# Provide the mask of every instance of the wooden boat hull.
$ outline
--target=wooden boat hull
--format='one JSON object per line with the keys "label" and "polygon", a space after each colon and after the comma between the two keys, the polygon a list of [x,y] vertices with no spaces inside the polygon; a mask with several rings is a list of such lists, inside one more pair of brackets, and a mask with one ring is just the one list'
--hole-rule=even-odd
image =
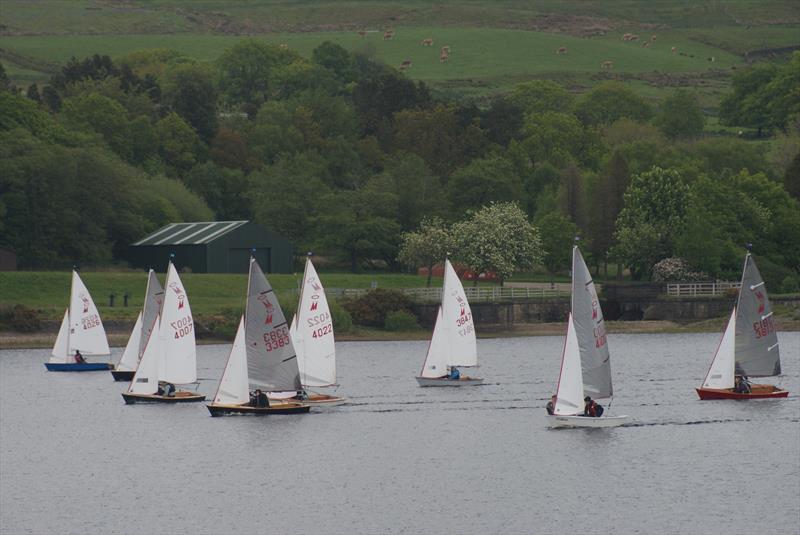
{"label": "wooden boat hull", "polygon": [[124,399],[126,404],[145,403],[165,403],[170,404],[196,402],[204,401],[206,396],[201,394],[185,391],[177,391],[174,396],[165,396],[154,394],[140,394],[127,392],[121,393]]}
{"label": "wooden boat hull", "polygon": [[135,370],[120,370],[112,369],[111,371],[114,381],[124,381],[128,382],[132,381],[135,374]]}
{"label": "wooden boat hull", "polygon": [[294,414],[309,413],[311,406],[305,403],[286,403],[274,404],[269,407],[254,407],[246,405],[213,404],[206,405],[212,417],[228,415],[243,415],[266,416],[276,414]]}
{"label": "wooden boat hull", "polygon": [[548,426],[554,428],[605,428],[616,427],[624,424],[629,417],[625,415],[617,416],[587,417],[576,415],[547,415]]}
{"label": "wooden boat hull", "polygon": [[345,404],[348,400],[345,398],[331,395],[316,393],[309,393],[308,398],[302,402],[308,404],[311,406],[337,406]]}
{"label": "wooden boat hull", "polygon": [[695,388],[701,400],[737,399],[738,400],[755,399],[784,398],[788,396],[789,392],[781,389],[773,385],[763,384],[751,384],[751,393],[738,393],[733,391],[733,389],[725,389]]}
{"label": "wooden boat hull", "polygon": [[110,363],[104,363],[100,362],[96,363],[48,363],[44,363],[48,371],[69,372],[105,371],[112,369],[113,365]]}
{"label": "wooden boat hull", "polygon": [[483,383],[483,378],[477,378],[464,376],[457,380],[452,380],[448,378],[426,378],[417,376],[416,379],[420,387],[455,387],[464,386],[479,385]]}

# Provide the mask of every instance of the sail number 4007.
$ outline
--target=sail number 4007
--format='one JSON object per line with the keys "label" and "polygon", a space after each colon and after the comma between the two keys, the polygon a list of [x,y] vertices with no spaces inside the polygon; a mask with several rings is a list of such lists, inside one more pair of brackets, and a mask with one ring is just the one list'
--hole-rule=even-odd
{"label": "sail number 4007", "polygon": [[171,323],[170,324],[175,333],[173,338],[178,339],[188,335],[193,332],[193,321],[191,316],[186,316]]}

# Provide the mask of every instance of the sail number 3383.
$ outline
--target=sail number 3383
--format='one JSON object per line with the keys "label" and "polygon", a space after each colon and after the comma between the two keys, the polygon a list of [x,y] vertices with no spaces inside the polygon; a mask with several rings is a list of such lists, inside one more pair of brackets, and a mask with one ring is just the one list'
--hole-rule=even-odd
{"label": "sail number 3383", "polygon": [[264,334],[263,337],[265,344],[265,348],[268,352],[282,348],[289,344],[289,335],[288,328],[284,326]]}

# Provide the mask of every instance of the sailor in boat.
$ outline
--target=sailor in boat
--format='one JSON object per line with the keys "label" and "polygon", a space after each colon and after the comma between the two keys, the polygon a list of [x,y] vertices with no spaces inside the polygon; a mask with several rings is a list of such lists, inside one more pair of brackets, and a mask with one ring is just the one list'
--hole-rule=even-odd
{"label": "sailor in boat", "polygon": [[450,367],[450,372],[446,379],[453,380],[459,380],[460,378],[460,370],[455,366]]}
{"label": "sailor in boat", "polygon": [[741,375],[737,375],[735,378],[734,392],[742,394],[751,393],[751,385],[747,376]]}
{"label": "sailor in boat", "polygon": [[157,395],[167,397],[175,397],[176,388],[174,384],[167,382],[163,381],[159,381]]}
{"label": "sailor in boat", "polygon": [[85,359],[79,350],[76,349],[75,356],[75,362],[79,364],[86,363]]}
{"label": "sailor in boat", "polygon": [[603,407],[595,402],[589,395],[584,398],[585,403],[585,407],[583,416],[592,417],[601,417],[604,411]]}
{"label": "sailor in boat", "polygon": [[548,415],[554,415],[554,410],[557,397],[556,395],[552,395],[550,400],[546,405],[546,410]]}
{"label": "sailor in boat", "polygon": [[269,402],[267,394],[258,389],[250,394],[250,406],[258,408],[269,408]]}

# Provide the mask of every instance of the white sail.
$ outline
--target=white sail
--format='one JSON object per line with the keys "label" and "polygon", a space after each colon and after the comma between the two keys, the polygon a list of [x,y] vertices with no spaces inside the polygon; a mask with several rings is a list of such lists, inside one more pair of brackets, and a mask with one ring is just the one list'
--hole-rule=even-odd
{"label": "white sail", "polygon": [[192,383],[197,380],[196,349],[193,319],[188,299],[180,277],[170,261],[168,269],[163,307],[159,327],[159,336],[164,352],[159,374],[159,380],[181,384]]}
{"label": "white sail", "polygon": [[444,333],[444,323],[441,305],[437,312],[437,317],[433,333],[420,376],[424,378],[438,378],[447,375],[448,359],[449,353],[448,346],[448,342]]}
{"label": "white sail", "polygon": [[140,359],[143,354],[151,332],[160,313],[164,298],[164,291],[157,278],[154,271],[151,269],[148,274],[148,279],[143,306],[141,311],[142,317],[140,344],[138,351],[137,359]]}
{"label": "white sail", "polygon": [[139,348],[142,343],[142,312],[137,313],[137,319],[123,353],[118,364],[116,366],[117,370],[133,371],[137,368],[139,360]]}
{"label": "white sail", "polygon": [[734,308],[726,328],[706,377],[703,383],[703,388],[724,389],[729,389],[734,387],[734,364],[736,336],[736,308]]}
{"label": "white sail", "polygon": [[584,391],[581,367],[581,358],[579,344],[571,312],[568,321],[568,327],[562,359],[562,365],[557,392],[557,398],[554,410],[556,415],[573,415],[583,413],[584,401]]}
{"label": "white sail", "polygon": [[247,365],[247,357],[245,336],[244,317],[242,316],[232,348],[215,397],[214,402],[224,404],[243,404],[249,402],[249,391]]}
{"label": "white sail", "polygon": [[578,247],[574,246],[573,250],[572,277],[572,297],[571,310],[580,351],[584,389],[587,395],[599,398],[607,398],[613,396],[610,362],[610,356],[606,336],[603,316],[596,290],[588,269]]}
{"label": "white sail", "polygon": [[245,319],[245,332],[249,381],[254,385],[268,392],[297,391],[302,389],[295,351],[289,333],[289,328],[274,291],[268,282],[255,259],[251,258]]}
{"label": "white sail", "polygon": [[76,271],[73,270],[69,314],[70,333],[68,348],[68,353],[73,356],[77,349],[85,356],[94,355],[106,355],[110,353],[105,331],[97,309],[88,291]]}
{"label": "white sail", "polygon": [[159,333],[159,322],[157,322],[150,337],[128,390],[132,393],[143,394],[155,394],[158,388],[160,361],[162,360],[164,348]]}
{"label": "white sail", "polygon": [[65,310],[64,316],[52,351],[52,355],[48,362],[53,363],[70,363],[75,362],[74,355],[70,355],[68,351],[69,325],[69,319],[68,310]]}
{"label": "white sail", "polygon": [[777,334],[768,297],[763,279],[760,274],[750,253],[745,257],[741,286],[737,303],[735,358],[736,374],[756,377],[780,375],[781,371],[779,348]]}
{"label": "white sail", "polygon": [[331,386],[336,383],[335,345],[332,319],[325,292],[310,258],[306,260],[302,289],[297,311],[290,330],[297,357],[302,385],[313,387]]}
{"label": "white sail", "polygon": [[477,365],[477,347],[475,331],[470,307],[462,285],[450,262],[446,258],[445,263],[444,281],[441,310],[443,323],[443,334],[446,338],[449,352],[448,359],[448,366],[463,366],[468,367]]}

